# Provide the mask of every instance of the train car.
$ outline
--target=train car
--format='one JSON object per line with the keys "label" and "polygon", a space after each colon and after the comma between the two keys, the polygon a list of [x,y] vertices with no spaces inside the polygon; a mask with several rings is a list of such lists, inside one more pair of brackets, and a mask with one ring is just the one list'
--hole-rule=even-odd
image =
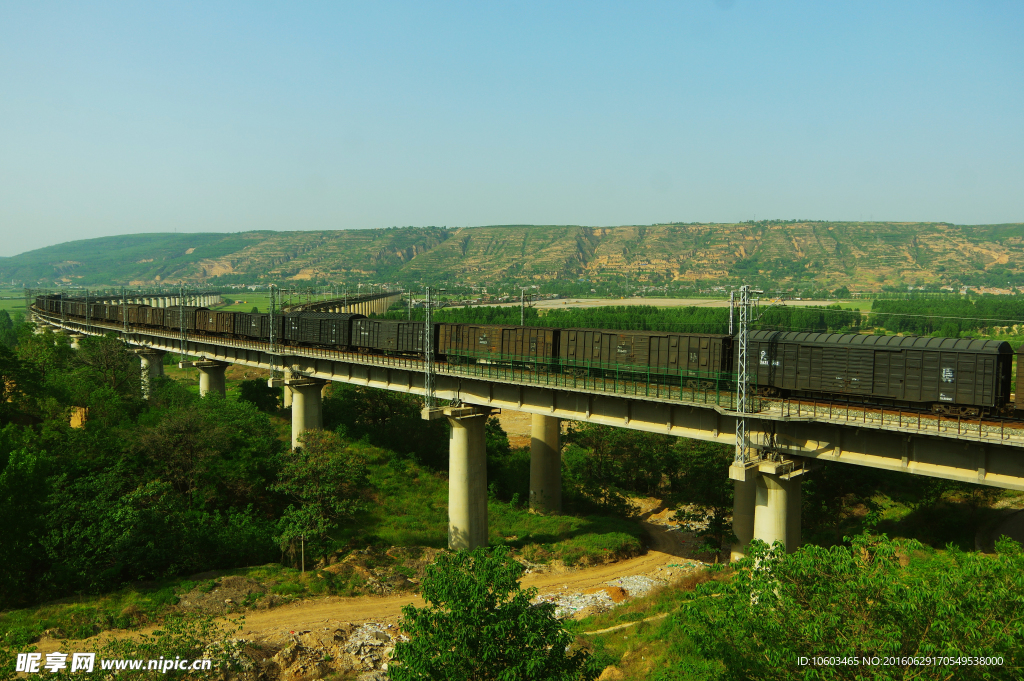
{"label": "train car", "polygon": [[148,326],[159,328],[165,326],[165,318],[166,312],[165,308],[155,307],[149,307],[148,314],[146,321],[144,323]]}
{"label": "train car", "polygon": [[235,335],[235,312],[215,311],[206,308],[202,308],[196,315],[196,324],[197,330],[210,334],[221,335]]}
{"label": "train car", "polygon": [[348,349],[351,345],[352,330],[351,325],[353,321],[365,319],[365,315],[360,314],[305,312],[284,315],[284,339],[290,342],[298,344],[331,346]]}
{"label": "train car", "polygon": [[615,370],[620,368],[649,370],[664,375],[690,374],[697,378],[718,378],[721,374],[732,370],[732,338],[726,335],[690,334],[650,331],[623,331],[574,328],[560,330],[559,356],[565,371],[594,371]]}
{"label": "train car", "polygon": [[148,306],[135,304],[116,305],[115,318],[113,321],[123,324],[125,321],[125,315],[127,315],[127,320],[129,324],[134,325],[140,324],[142,319],[147,315]]}
{"label": "train car", "polygon": [[208,311],[207,308],[192,306],[174,306],[165,308],[164,327],[171,331],[178,332],[183,329],[187,331],[196,331],[196,317],[204,312]]}
{"label": "train car", "polygon": [[[424,330],[425,324],[421,322],[362,318],[351,321],[351,332],[350,345],[362,352],[382,351],[392,353],[412,354],[417,353],[422,354],[425,350]],[[436,341],[437,324],[434,330]]]}
{"label": "train car", "polygon": [[553,328],[468,324],[443,324],[437,324],[437,353],[451,363],[476,363],[493,362],[534,364],[538,361],[548,363],[558,357],[558,330]]}
{"label": "train car", "polygon": [[[234,335],[255,340],[269,341],[271,336],[271,315],[264,313],[234,313]],[[277,314],[273,316],[275,342],[282,342],[284,338],[284,315]]]}
{"label": "train car", "polygon": [[748,364],[759,394],[805,396],[866,402],[887,406],[906,406],[929,408],[935,413],[973,416],[1004,410],[1009,406],[1013,349],[1004,341],[906,336],[887,336],[767,331],[751,331],[748,349]]}
{"label": "train car", "polygon": [[206,309],[196,310],[195,321],[195,327],[197,331],[211,334],[216,333],[216,312]]}

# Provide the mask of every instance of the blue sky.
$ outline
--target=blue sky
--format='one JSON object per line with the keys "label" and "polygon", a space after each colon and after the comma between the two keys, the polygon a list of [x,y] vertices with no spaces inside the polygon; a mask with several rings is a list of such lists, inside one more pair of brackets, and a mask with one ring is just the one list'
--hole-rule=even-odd
{"label": "blue sky", "polygon": [[930,220],[973,224],[1024,221],[1024,2],[824,2],[440,3],[16,2],[0,1],[0,256],[73,239],[134,232],[376,228],[397,225],[570,224],[605,225],[770,218]]}

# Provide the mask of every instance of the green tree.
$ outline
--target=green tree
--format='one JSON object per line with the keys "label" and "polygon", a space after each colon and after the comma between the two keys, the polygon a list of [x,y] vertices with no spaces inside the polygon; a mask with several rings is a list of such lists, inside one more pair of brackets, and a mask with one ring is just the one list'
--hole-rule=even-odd
{"label": "green tree", "polygon": [[294,552],[296,541],[312,542],[313,550],[323,549],[330,534],[342,520],[351,518],[362,508],[368,483],[366,463],[356,450],[345,445],[337,434],[327,431],[307,431],[302,437],[302,447],[285,455],[278,482],[271,488],[286,495],[293,503],[287,507],[280,520],[278,542],[283,550]]}
{"label": "green tree", "polygon": [[30,595],[29,581],[32,570],[43,564],[44,560],[40,546],[40,538],[45,530],[42,514],[47,492],[45,464],[38,455],[20,448],[7,454],[0,453],[0,563],[4,566],[0,573],[0,608],[6,609],[24,602]]}
{"label": "green tree", "polygon": [[535,588],[522,589],[519,580],[523,568],[512,559],[504,547],[497,547],[490,554],[483,548],[468,552],[440,554],[435,564],[427,568],[427,575],[422,584],[422,594],[427,607],[404,606],[401,626],[411,640],[397,644],[389,672],[393,681],[482,681],[492,679],[505,681],[532,680],[588,680],[596,678],[598,671],[589,654],[583,649],[569,650],[574,638],[554,615],[555,605],[550,603],[530,604],[537,592]]}
{"label": "green tree", "polygon": [[280,397],[281,399],[282,389],[268,386],[266,380],[260,380],[255,379],[242,381],[239,385],[239,400],[249,402],[255,405],[260,411],[267,412],[272,412],[276,410],[281,402]]}

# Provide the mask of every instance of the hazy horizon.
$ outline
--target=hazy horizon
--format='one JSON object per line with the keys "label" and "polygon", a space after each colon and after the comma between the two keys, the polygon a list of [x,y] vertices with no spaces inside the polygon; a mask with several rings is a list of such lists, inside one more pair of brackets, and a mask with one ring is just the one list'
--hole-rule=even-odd
{"label": "hazy horizon", "polygon": [[756,218],[930,222],[988,224],[1024,221],[1024,132],[1020,127],[1022,54],[1017,33],[1024,14],[1021,3],[756,3],[741,0],[697,3],[480,5],[471,3],[340,5],[209,4],[145,5],[107,2],[101,5],[13,2],[0,6],[0,126],[0,257],[74,240],[144,232],[225,232],[528,224],[608,226],[678,222],[737,222]]}

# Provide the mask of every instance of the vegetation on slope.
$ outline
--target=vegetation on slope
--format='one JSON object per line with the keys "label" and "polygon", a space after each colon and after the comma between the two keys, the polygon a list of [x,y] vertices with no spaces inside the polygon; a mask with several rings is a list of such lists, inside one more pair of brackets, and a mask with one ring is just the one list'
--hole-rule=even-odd
{"label": "vegetation on slope", "polygon": [[0,281],[17,280],[31,287],[61,282],[85,286],[190,282],[217,285],[266,282],[397,282],[406,286],[450,284],[501,287],[518,294],[515,285],[556,283],[563,293],[586,294],[592,289],[607,295],[625,295],[642,287],[669,293],[692,285],[743,281],[771,288],[877,290],[886,287],[956,284],[1000,286],[1024,284],[1024,225],[959,226],[943,223],[822,222],[789,220],[720,224],[669,224],[599,228],[579,226],[495,226],[453,229],[432,227],[361,230],[219,234],[138,234],[66,243],[0,260]]}
{"label": "vegetation on slope", "polygon": [[[810,545],[788,555],[778,546],[753,543],[748,557],[734,566],[697,575],[626,607],[582,621],[584,631],[601,632],[586,636],[601,665],[616,665],[621,679],[865,679],[1015,679],[1024,663],[1024,558],[1020,544],[1006,540],[999,542],[996,555],[931,550],[916,542],[864,534],[829,549]],[[602,631],[631,621],[637,625]]]}

